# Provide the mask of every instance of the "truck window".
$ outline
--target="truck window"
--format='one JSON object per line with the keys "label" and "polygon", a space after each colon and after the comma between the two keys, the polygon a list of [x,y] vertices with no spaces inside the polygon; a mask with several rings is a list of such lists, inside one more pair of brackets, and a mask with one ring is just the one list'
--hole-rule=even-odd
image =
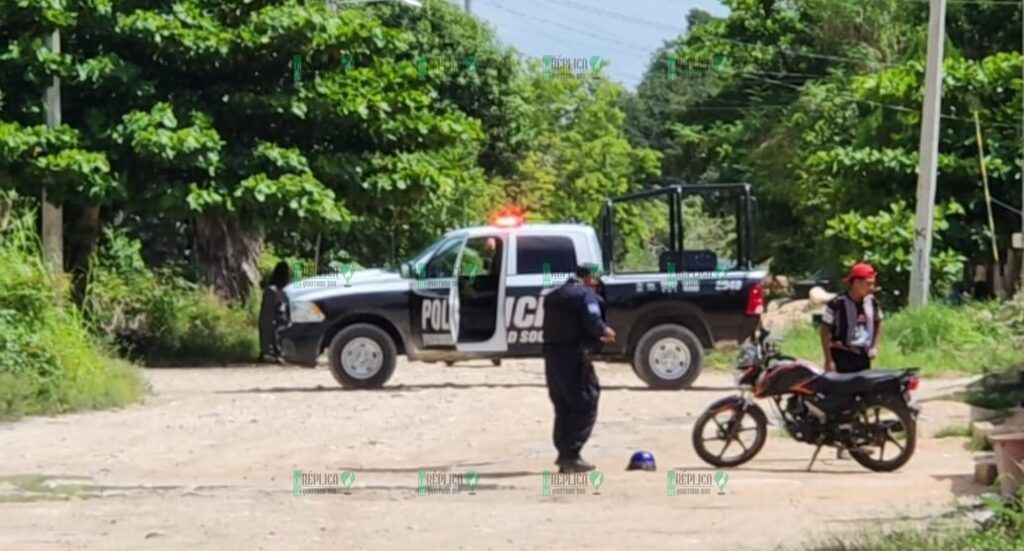
{"label": "truck window", "polygon": [[718,194],[705,194],[686,197],[682,200],[683,240],[683,251],[706,251],[716,256],[718,265],[709,269],[732,269],[736,263],[738,242],[737,238],[740,228],[737,222],[735,198]]}
{"label": "truck window", "polygon": [[517,274],[541,274],[545,272],[545,264],[549,265],[547,270],[551,273],[573,273],[577,264],[574,245],[571,238],[563,236],[541,236],[519,235],[517,239]]}
{"label": "truck window", "polygon": [[461,264],[460,275],[475,278],[479,276],[489,276],[500,271],[500,255],[501,251],[500,240],[496,237],[478,237],[467,240],[463,253]]}
{"label": "truck window", "polygon": [[457,238],[444,243],[437,251],[426,265],[424,276],[429,279],[444,278],[449,278],[454,276],[454,270],[456,259],[462,243],[462,238]]}

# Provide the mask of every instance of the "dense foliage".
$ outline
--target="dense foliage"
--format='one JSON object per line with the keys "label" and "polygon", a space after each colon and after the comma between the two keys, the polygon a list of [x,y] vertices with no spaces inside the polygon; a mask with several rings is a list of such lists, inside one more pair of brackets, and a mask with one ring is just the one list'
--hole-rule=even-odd
{"label": "dense foliage", "polygon": [[[749,181],[760,198],[774,269],[781,273],[840,271],[851,258],[873,256],[891,273],[905,270],[910,241],[904,239],[899,250],[874,250],[875,243],[886,240],[887,224],[864,225],[870,217],[902,215],[889,209],[900,202],[914,205],[927,24],[927,3],[880,0],[853,2],[834,0],[781,1],[725,0],[731,14],[721,19],[693,11],[688,32],[666,45],[654,58],[629,109],[628,131],[634,143],[664,152],[664,176],[707,182]],[[1021,205],[1019,123],[1021,116],[1020,6],[983,1],[948,4],[937,203],[962,205],[962,211],[940,232],[937,289],[940,293],[965,275],[956,258],[983,263],[991,259],[973,116],[976,110],[982,125],[992,195],[1006,204]],[[1001,250],[1008,248],[1010,232],[1020,230],[1016,214],[995,205],[996,236]],[[875,232],[860,248],[836,252],[831,236],[857,231]],[[906,277],[884,282],[888,290],[900,290]]]}
{"label": "dense foliage", "polygon": [[24,214],[0,225],[0,291],[0,419],[28,414],[55,413],[78,409],[116,406],[138,399],[143,391],[142,378],[134,366],[110,357],[102,345],[90,332],[71,300],[67,279],[53,276],[43,264],[31,214]]}

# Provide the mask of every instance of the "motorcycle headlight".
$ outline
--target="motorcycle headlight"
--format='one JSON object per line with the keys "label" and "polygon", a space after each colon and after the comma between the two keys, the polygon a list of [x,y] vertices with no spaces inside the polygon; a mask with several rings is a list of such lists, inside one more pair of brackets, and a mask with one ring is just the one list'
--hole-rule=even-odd
{"label": "motorcycle headlight", "polygon": [[755,364],[757,361],[757,348],[749,344],[745,344],[741,347],[737,356],[736,365],[737,368],[743,368]]}
{"label": "motorcycle headlight", "polygon": [[325,316],[321,309],[314,302],[295,302],[290,305],[290,318],[293,323],[313,323],[323,321]]}

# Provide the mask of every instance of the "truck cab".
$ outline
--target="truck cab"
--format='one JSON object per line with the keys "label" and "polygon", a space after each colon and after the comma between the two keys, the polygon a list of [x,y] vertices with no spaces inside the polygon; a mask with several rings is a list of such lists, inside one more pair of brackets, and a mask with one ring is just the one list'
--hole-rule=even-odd
{"label": "truck cab", "polygon": [[[373,388],[382,386],[394,372],[398,354],[419,361],[453,361],[477,358],[541,357],[545,295],[568,279],[579,264],[596,264],[607,270],[597,291],[605,298],[605,320],[618,334],[617,342],[606,344],[599,353],[600,359],[629,361],[637,375],[651,387],[666,389],[688,388],[700,374],[705,350],[724,340],[741,340],[753,332],[762,310],[761,283],[765,273],[717,265],[713,252],[681,250],[682,224],[675,223],[683,190],[678,186],[608,200],[600,240],[594,228],[583,224],[532,224],[513,214],[497,215],[489,225],[452,230],[392,271],[366,270],[348,274],[331,274],[294,282],[286,288],[287,318],[280,334],[284,359],[311,367],[325,349],[333,375],[344,387]],[[659,255],[657,270],[642,272],[615,269],[615,205],[662,195],[671,206],[670,245]]]}

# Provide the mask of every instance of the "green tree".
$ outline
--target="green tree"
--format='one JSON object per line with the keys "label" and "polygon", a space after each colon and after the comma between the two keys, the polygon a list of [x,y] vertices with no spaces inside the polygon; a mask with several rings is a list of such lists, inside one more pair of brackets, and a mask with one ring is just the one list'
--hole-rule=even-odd
{"label": "green tree", "polygon": [[638,190],[646,183],[659,178],[659,154],[649,149],[632,146],[624,133],[623,88],[594,73],[576,75],[563,71],[547,75],[534,63],[529,69],[530,86],[527,101],[532,107],[527,124],[533,145],[518,164],[516,173],[504,182],[506,196],[512,203],[525,206],[533,218],[554,221],[574,220],[597,224],[605,198]]}
{"label": "green tree", "polygon": [[[171,242],[170,252],[187,258],[199,268],[199,274],[226,296],[244,298],[258,274],[257,262],[265,237],[283,244],[285,253],[311,253],[315,235],[324,236],[325,257],[341,249],[369,264],[392,259],[455,224],[475,218],[495,194],[485,175],[502,172],[516,155],[515,94],[517,68],[509,53],[499,51],[490,33],[443,1],[414,13],[390,5],[330,11],[322,2],[254,2],[238,5],[206,0],[182,0],[177,3],[27,0],[0,8],[0,20],[14,23],[0,28],[10,47],[0,61],[0,90],[13,90],[3,108],[0,158],[14,185],[29,192],[43,170],[51,180],[66,182],[65,200],[92,206],[105,205],[106,219],[123,218],[150,242]],[[477,73],[419,77],[415,58],[426,50],[432,55],[464,55],[467,44],[480,59]],[[53,132],[40,127],[40,82],[54,74],[63,78],[65,94],[63,129]],[[296,80],[292,64],[293,57],[348,59],[350,69],[322,70]],[[51,26],[61,28],[65,51],[59,58],[40,51],[39,35]],[[444,38],[423,38],[422,26]],[[464,45],[460,39],[473,35],[478,40]]]}

